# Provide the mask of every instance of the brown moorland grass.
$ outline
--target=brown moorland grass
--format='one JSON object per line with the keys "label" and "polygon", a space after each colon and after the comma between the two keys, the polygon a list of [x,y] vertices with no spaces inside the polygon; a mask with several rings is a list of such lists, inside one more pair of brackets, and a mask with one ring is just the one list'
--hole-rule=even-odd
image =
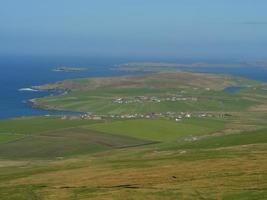
{"label": "brown moorland grass", "polygon": [[88,90],[104,88],[133,88],[137,87],[168,88],[175,88],[178,86],[191,86],[197,87],[204,88],[208,87],[212,89],[223,89],[228,86],[235,85],[246,85],[249,83],[253,84],[255,82],[240,78],[235,78],[228,76],[216,75],[196,73],[182,72],[175,72],[171,73],[162,73],[152,74],[141,76],[127,76],[119,77],[97,78],[81,79],[61,81],[54,84],[50,84],[36,87],[36,88],[45,90],[50,89],[58,89],[81,90]]}
{"label": "brown moorland grass", "polygon": [[[156,152],[152,149],[134,148],[128,151],[120,150],[98,154],[93,157],[84,158],[75,166],[75,161],[61,161],[56,164],[52,163],[50,167],[54,165],[58,166],[59,170],[33,174],[23,178],[17,178],[1,183],[0,187],[16,188],[20,186],[30,185],[33,187],[32,192],[41,199],[151,199],[232,199],[231,196],[240,195],[244,198],[235,198],[238,199],[244,199],[249,191],[251,199],[265,199],[267,184],[266,178],[267,164],[267,148],[266,144],[260,144],[258,145],[252,145],[223,148],[216,150],[204,151],[202,155],[197,152],[187,152],[182,154],[177,151],[165,152]],[[65,169],[61,166],[70,166]],[[145,156],[138,157],[141,154],[145,154]]]}

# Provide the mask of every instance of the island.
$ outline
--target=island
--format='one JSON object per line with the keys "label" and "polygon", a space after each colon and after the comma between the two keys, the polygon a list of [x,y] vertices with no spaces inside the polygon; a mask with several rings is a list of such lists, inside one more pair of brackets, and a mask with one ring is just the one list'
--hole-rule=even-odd
{"label": "island", "polygon": [[52,71],[57,72],[77,72],[84,71],[88,70],[88,68],[76,67],[68,67],[62,66],[64,67],[58,67],[52,70]]}

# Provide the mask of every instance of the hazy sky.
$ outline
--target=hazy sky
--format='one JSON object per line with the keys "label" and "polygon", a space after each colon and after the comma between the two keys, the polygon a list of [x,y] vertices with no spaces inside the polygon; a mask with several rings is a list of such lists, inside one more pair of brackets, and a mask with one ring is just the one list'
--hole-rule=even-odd
{"label": "hazy sky", "polygon": [[209,57],[267,58],[267,0],[261,0],[0,0],[0,54],[15,54],[22,55],[26,54],[49,55],[116,56],[132,56]]}

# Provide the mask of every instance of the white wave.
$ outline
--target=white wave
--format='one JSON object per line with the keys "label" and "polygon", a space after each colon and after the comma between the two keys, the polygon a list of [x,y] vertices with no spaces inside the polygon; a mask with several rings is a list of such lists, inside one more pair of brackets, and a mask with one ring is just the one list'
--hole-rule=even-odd
{"label": "white wave", "polygon": [[18,90],[21,91],[26,91],[33,92],[37,92],[39,91],[31,88],[22,88]]}

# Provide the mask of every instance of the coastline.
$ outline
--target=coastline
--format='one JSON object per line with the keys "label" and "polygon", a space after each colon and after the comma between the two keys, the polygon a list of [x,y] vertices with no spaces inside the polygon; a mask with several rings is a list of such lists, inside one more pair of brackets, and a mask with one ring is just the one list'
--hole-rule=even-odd
{"label": "coastline", "polygon": [[[34,109],[50,112],[53,112],[49,115],[54,116],[60,116],[64,115],[73,116],[80,116],[84,114],[86,114],[86,112],[73,111],[69,110],[60,109],[47,107],[44,107],[36,103],[36,99],[31,99],[27,101],[28,106],[29,106]],[[45,116],[44,114],[43,116]]]}
{"label": "coastline", "polygon": [[[31,87],[28,85],[43,85],[51,83],[59,82],[65,80],[70,80],[89,77],[106,77],[123,76],[134,72],[133,71],[123,72],[118,70],[118,65],[113,64],[112,68],[110,67],[112,64],[108,65],[104,68],[97,72],[98,68],[93,68],[90,70],[90,74],[84,73],[82,75],[78,73],[55,73],[50,70],[51,63],[48,67],[40,70],[36,70],[30,64],[30,68],[26,68],[26,72],[34,75],[32,80],[28,80],[24,79],[23,73],[19,73],[17,79],[19,81],[14,84],[11,82],[7,82],[7,86],[3,87],[3,91],[8,94],[3,100],[2,98],[0,109],[3,111],[0,116],[1,119],[5,119],[14,117],[25,116],[34,116],[47,115],[46,111],[53,110],[54,112],[61,111],[61,110],[49,108],[50,109],[43,109],[39,107],[33,108],[30,104],[24,103],[31,99],[36,99],[48,96],[56,90],[53,89],[49,90],[41,90],[35,86]],[[202,68],[195,68],[191,71],[194,72],[213,74],[221,74],[235,76],[239,76],[247,78],[258,81],[262,81],[267,82],[267,72],[261,68],[262,70],[258,68],[229,68],[211,68],[206,69]],[[20,89],[28,87],[34,90],[38,90],[38,92],[18,91]],[[13,71],[6,71],[5,77],[13,77]],[[154,73],[154,71],[143,71],[141,72],[146,74],[150,73]],[[46,75],[47,79],[43,79],[44,75]],[[68,92],[68,90],[64,90],[63,92]],[[141,75],[139,73],[135,75]]]}

